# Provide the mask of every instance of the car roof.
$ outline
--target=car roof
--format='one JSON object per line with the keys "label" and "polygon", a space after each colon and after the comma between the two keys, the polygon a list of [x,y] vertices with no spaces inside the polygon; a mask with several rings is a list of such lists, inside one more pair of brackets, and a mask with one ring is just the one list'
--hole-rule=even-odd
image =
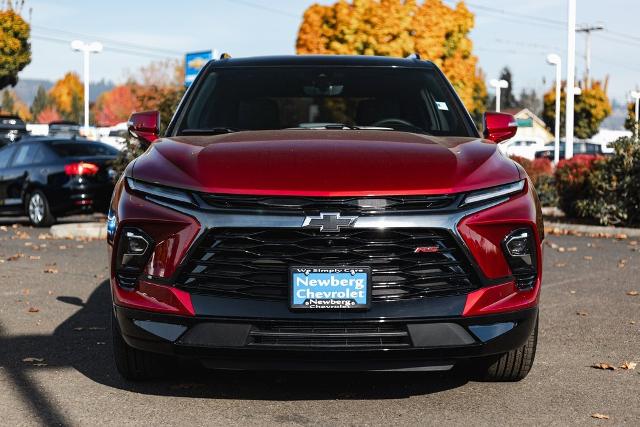
{"label": "car roof", "polygon": [[15,142],[15,144],[25,143],[32,142],[40,142],[49,144],[58,142],[59,143],[99,143],[104,144],[103,142],[99,141],[90,140],[85,138],[79,137],[61,137],[39,136],[28,136],[22,138],[18,141]]}
{"label": "car roof", "polygon": [[420,60],[414,57],[408,58],[400,58],[376,56],[354,55],[283,55],[281,56],[261,56],[257,57],[225,58],[210,61],[209,65],[213,67],[260,67],[297,66],[336,66],[347,67],[351,66],[356,67],[366,66],[375,67],[397,67],[428,68],[432,69],[436,67],[432,62],[424,60]]}

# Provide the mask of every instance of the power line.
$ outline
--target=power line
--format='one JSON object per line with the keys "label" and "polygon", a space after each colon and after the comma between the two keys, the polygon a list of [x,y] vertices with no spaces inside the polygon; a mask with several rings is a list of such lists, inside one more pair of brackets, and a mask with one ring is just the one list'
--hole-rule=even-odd
{"label": "power line", "polygon": [[[165,59],[168,57],[165,55],[155,54],[147,52],[136,51],[131,49],[125,49],[107,45],[106,53],[115,52],[135,56],[142,57],[146,57],[156,59]],[[52,36],[49,36],[37,34],[32,34],[31,37],[37,39],[67,45],[69,45],[69,40]]]}
{"label": "power line", "polygon": [[236,4],[240,4],[258,10],[266,11],[272,13],[297,19],[300,19],[300,16],[288,12],[280,9],[275,8],[254,3],[249,1],[243,0],[227,0],[228,2]]}
{"label": "power line", "polygon": [[34,30],[67,35],[74,37],[89,38],[99,40],[103,42],[110,43],[114,45],[118,45],[122,47],[159,53],[167,55],[178,56],[184,55],[182,52],[166,49],[157,48],[123,41],[121,40],[111,39],[85,33],[68,31],[49,27],[37,26],[31,26]]}

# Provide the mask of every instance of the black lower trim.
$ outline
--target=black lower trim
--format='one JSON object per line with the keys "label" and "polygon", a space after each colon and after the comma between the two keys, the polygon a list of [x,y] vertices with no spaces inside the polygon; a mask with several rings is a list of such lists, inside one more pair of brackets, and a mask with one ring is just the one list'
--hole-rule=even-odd
{"label": "black lower trim", "polygon": [[[205,366],[225,369],[388,370],[431,370],[446,369],[458,360],[500,354],[523,346],[534,327],[538,309],[534,308],[521,311],[488,316],[468,317],[419,318],[396,320],[385,319],[352,321],[299,321],[264,319],[247,319],[216,317],[187,317],[152,313],[115,306],[116,317],[125,340],[132,347],[152,352],[202,360]],[[495,328],[500,331],[497,336],[488,340],[479,338],[470,331],[475,325],[509,324],[508,328]],[[323,346],[318,337],[310,333],[310,328],[315,328],[329,340]],[[166,339],[161,336],[175,336],[176,324],[186,330],[176,339]],[[311,340],[311,345],[299,345],[305,340]],[[154,325],[145,329],[139,325]]]}

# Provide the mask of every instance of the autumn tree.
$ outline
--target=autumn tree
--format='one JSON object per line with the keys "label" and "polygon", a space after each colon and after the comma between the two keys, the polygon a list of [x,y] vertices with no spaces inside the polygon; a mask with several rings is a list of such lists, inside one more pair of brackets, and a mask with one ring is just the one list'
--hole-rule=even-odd
{"label": "autumn tree", "polygon": [[36,123],[42,123],[47,124],[56,121],[62,120],[62,116],[59,113],[54,106],[48,106],[40,112],[35,118]]}
{"label": "autumn tree", "polygon": [[78,75],[73,72],[67,72],[64,77],[56,82],[49,92],[49,96],[55,108],[65,120],[69,120],[77,122],[81,122],[83,113],[82,108],[84,96],[83,95],[83,84]]}
{"label": "autumn tree", "polygon": [[340,0],[334,4],[327,6],[315,4],[306,9],[298,34],[296,49],[298,54],[337,54],[374,55],[402,57],[415,53],[439,66],[447,76],[470,111],[477,117],[483,112],[487,95],[484,79],[478,66],[478,58],[472,54],[472,43],[468,36],[474,25],[474,16],[461,1],[454,7],[446,6],[442,0],[426,0],[420,4],[413,0]]}
{"label": "autumn tree", "polygon": [[[590,87],[583,84],[581,95],[575,96],[574,107],[574,132],[575,136],[582,139],[586,139],[590,138],[598,132],[600,125],[604,119],[610,115],[612,110],[609,99],[606,93],[607,81],[602,82],[593,80]],[[544,94],[542,118],[547,126],[552,130],[555,125],[555,83],[554,87]],[[565,129],[566,85],[563,81],[561,95],[561,132],[564,134]]]}
{"label": "autumn tree", "polygon": [[8,0],[9,1],[3,2],[4,6],[0,11],[0,89],[9,86],[15,86],[18,80],[18,74],[31,60],[31,49],[29,41],[30,33],[30,25],[22,18],[21,14],[24,2]]}
{"label": "autumn tree", "polygon": [[22,120],[27,121],[31,120],[32,117],[28,107],[17,95],[14,90],[6,89],[2,91],[2,95],[0,98],[0,113],[4,114],[15,115],[19,116]]}
{"label": "autumn tree", "polygon": [[94,111],[96,122],[104,126],[112,126],[116,124],[127,120],[133,111],[139,110],[139,103],[132,89],[132,84],[118,85],[108,92],[104,92],[98,97],[94,106]]}

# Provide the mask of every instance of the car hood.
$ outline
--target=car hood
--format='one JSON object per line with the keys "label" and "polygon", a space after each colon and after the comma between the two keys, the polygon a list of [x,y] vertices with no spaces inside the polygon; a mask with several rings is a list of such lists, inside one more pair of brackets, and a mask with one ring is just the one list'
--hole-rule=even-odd
{"label": "car hood", "polygon": [[518,180],[520,175],[514,163],[502,155],[494,143],[476,138],[452,137],[439,137],[395,131],[360,130],[297,130],[248,131],[212,136],[182,136],[160,139],[138,158],[132,170],[132,178],[165,185],[213,193],[267,195],[343,196],[440,194],[453,193],[498,185]]}

